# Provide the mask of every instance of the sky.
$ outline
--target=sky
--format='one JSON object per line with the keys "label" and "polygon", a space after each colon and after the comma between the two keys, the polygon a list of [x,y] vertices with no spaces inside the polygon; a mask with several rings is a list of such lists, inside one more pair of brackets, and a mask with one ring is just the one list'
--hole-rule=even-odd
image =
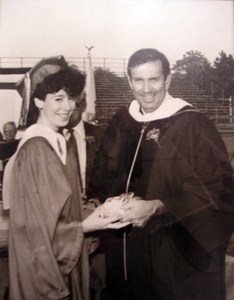
{"label": "sky", "polygon": [[1,0],[0,57],[26,57],[31,56],[38,57],[62,54],[67,57],[83,57],[88,55],[85,46],[95,46],[91,53],[93,57],[122,58],[128,58],[132,53],[141,48],[152,47],[164,52],[170,61],[175,61],[182,58],[186,51],[195,50],[202,52],[212,63],[222,49],[228,54],[233,54],[233,1],[207,1],[185,0]]}
{"label": "sky", "polygon": [[[87,50],[85,46],[95,46],[91,51],[92,58],[128,58],[136,51],[142,48],[151,47],[156,48],[164,53],[172,63],[182,58],[185,53],[190,50],[199,51],[212,63],[222,50],[228,54],[234,54],[233,26],[233,16],[234,10],[232,1],[208,1],[186,0],[0,0],[0,57],[29,57],[35,57],[39,58],[63,54],[66,58],[75,57],[87,57]],[[20,106],[18,96],[6,91],[0,91],[0,107],[5,109],[0,109],[0,130],[4,121],[10,118],[18,119],[19,110]],[[10,77],[5,81],[11,81]]]}

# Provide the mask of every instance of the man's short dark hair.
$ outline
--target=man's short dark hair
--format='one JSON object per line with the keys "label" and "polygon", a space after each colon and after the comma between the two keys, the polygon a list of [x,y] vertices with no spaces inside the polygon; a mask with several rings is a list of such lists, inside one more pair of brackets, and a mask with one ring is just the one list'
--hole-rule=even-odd
{"label": "man's short dark hair", "polygon": [[127,70],[129,76],[131,79],[131,69],[140,65],[144,64],[148,62],[153,62],[158,60],[161,61],[163,68],[164,79],[166,80],[167,77],[170,72],[170,67],[169,62],[166,56],[162,53],[155,49],[151,48],[145,48],[147,49],[143,49],[139,50],[132,55],[129,60]]}
{"label": "man's short dark hair", "polygon": [[6,123],[3,125],[3,132],[8,124],[9,125],[10,125],[14,127],[15,129],[16,130],[17,130],[16,123],[12,121],[10,121]]}
{"label": "man's short dark hair", "polygon": [[56,73],[48,75],[42,82],[37,84],[36,88],[32,96],[31,95],[30,106],[29,111],[27,119],[27,127],[28,127],[36,122],[39,115],[39,111],[34,102],[34,97],[44,101],[47,94],[51,94],[56,93],[63,88],[70,97],[75,98],[80,95],[83,90],[85,86],[85,76],[76,68],[72,66],[68,66],[67,68],[63,68]]}

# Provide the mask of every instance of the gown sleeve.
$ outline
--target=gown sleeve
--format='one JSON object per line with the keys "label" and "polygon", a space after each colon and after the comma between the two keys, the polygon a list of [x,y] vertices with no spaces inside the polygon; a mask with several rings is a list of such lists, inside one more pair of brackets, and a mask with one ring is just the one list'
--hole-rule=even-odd
{"label": "gown sleeve", "polygon": [[66,297],[69,293],[67,286],[64,279],[71,271],[77,262],[81,253],[83,241],[83,234],[81,223],[71,214],[73,198],[70,185],[66,178],[63,165],[46,140],[42,138],[33,138],[25,143],[22,147],[15,162],[14,173],[14,187],[11,200],[10,219],[10,269],[12,274],[11,279],[13,285],[22,285],[24,292],[28,295],[23,299],[56,299]]}
{"label": "gown sleeve", "polygon": [[[163,201],[168,210],[174,217],[173,232],[181,232],[181,224],[187,231],[205,250],[209,252],[223,245],[227,245],[234,223],[234,198],[232,172],[229,162],[225,146],[221,138],[214,125],[200,114],[190,115],[190,119],[182,118],[176,123],[170,135],[167,135],[167,141],[168,147],[164,154],[160,158],[160,163],[157,161],[159,168],[166,170],[162,175],[162,185],[160,186],[159,199]],[[153,190],[153,184],[157,179],[153,175],[151,179],[151,187],[148,188]],[[156,168],[156,163],[153,168]]]}

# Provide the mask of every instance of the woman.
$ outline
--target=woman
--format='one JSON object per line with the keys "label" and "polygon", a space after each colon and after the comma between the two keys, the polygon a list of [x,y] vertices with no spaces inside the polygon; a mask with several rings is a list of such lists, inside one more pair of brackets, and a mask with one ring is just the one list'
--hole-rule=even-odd
{"label": "woman", "polygon": [[23,299],[33,300],[52,299],[89,299],[88,276],[88,257],[85,251],[84,233],[96,230],[121,227],[126,224],[111,224],[117,218],[105,219],[100,218],[98,212],[93,213],[83,220],[83,212],[75,154],[66,144],[64,137],[58,132],[60,128],[66,126],[70,116],[75,106],[75,99],[83,90],[85,83],[85,78],[78,70],[67,66],[64,60],[55,60],[52,65],[50,60],[29,74],[32,89],[27,124],[33,124],[26,130],[16,153],[8,164],[4,186],[6,200],[10,198],[9,262],[10,284],[10,299],[18,300]]}

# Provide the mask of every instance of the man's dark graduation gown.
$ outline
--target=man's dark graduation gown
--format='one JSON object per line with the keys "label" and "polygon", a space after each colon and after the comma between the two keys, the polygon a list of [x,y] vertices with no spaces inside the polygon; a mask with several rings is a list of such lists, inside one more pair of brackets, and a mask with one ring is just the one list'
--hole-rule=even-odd
{"label": "man's dark graduation gown", "polygon": [[84,121],[84,125],[86,140],[86,156],[87,154],[86,163],[86,187],[87,193],[89,193],[88,189],[91,175],[92,175],[92,170],[94,161],[96,156],[104,133],[104,129],[102,127],[85,122]]}
{"label": "man's dark graduation gown", "polygon": [[[120,232],[114,240],[113,235],[107,248],[107,293],[109,298],[102,299],[120,299],[195,300],[225,300],[224,271],[224,260],[226,248],[233,229],[234,217],[234,206],[232,172],[228,159],[227,151],[221,138],[212,122],[205,115],[185,106],[182,110],[169,117],[144,124],[136,121],[131,117],[127,109],[122,109],[112,120],[105,134],[100,149],[98,160],[100,164],[96,169],[95,177],[92,181],[92,188],[103,201],[109,196],[118,195],[125,192],[127,179],[142,127],[147,124],[143,137],[131,179],[129,190],[147,201],[158,199],[162,201],[166,209],[163,213],[156,212],[143,228],[135,228],[129,229],[126,243],[127,251],[126,258],[128,281],[124,282],[123,255],[123,243]],[[156,129],[159,134],[157,136],[151,135]]]}

